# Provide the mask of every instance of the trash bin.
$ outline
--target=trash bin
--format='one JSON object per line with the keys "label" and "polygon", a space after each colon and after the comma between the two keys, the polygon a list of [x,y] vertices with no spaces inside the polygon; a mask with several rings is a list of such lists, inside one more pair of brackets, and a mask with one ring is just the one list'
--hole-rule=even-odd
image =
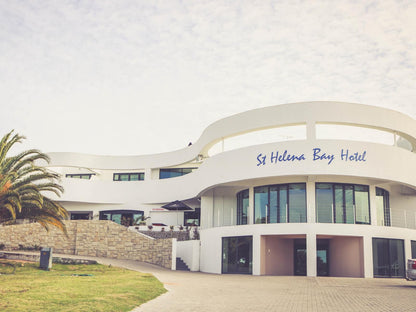
{"label": "trash bin", "polygon": [[40,268],[46,270],[48,270],[52,268],[52,248],[42,248],[40,252]]}

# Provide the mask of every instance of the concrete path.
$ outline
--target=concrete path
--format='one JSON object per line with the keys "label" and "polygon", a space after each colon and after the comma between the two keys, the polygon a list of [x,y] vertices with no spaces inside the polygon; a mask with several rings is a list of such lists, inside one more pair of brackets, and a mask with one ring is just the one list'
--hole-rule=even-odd
{"label": "concrete path", "polygon": [[251,311],[282,311],[286,312],[297,311],[318,311],[322,312],[351,311],[378,311],[389,311],[394,312],[409,311],[416,311],[416,282],[409,282],[403,279],[373,279],[351,278],[275,276],[227,275],[221,275],[176,271],[172,271],[148,264],[135,261],[63,255],[56,256],[93,259],[101,263],[154,274],[162,282],[169,291],[157,298],[133,310],[135,312],[156,312],[167,311],[171,312],[194,311],[202,312],[209,311]]}

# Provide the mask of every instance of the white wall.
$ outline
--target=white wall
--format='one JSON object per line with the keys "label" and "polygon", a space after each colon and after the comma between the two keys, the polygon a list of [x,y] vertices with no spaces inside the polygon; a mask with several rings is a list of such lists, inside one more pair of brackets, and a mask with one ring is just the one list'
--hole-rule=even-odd
{"label": "white wall", "polygon": [[329,254],[330,276],[341,277],[364,277],[363,245],[362,237],[345,237],[335,236],[330,239]]}
{"label": "white wall", "polygon": [[[244,180],[289,176],[312,176],[327,175],[374,179],[396,182],[400,184],[413,185],[416,189],[416,175],[412,174],[410,164],[416,164],[416,154],[399,148],[377,144],[341,141],[300,141],[254,146],[217,155],[205,161],[198,170],[184,176],[170,179],[141,181],[122,182],[69,179],[64,179],[63,184],[65,192],[60,200],[99,203],[117,203],[134,202],[152,204],[169,202],[179,199],[187,199],[200,196],[204,191],[216,185],[233,183]],[[277,163],[270,163],[271,153],[275,154],[278,150],[281,154],[285,151],[297,155],[305,154],[305,160],[292,162],[288,161]],[[365,161],[349,161],[341,160],[340,156],[341,150],[347,150],[351,153],[366,153]],[[325,160],[313,160],[313,149],[318,147],[325,153],[335,155],[334,161],[330,164]],[[258,165],[258,158],[260,154],[267,157],[265,165]]]}
{"label": "white wall", "polygon": [[294,275],[294,259],[293,238],[287,238],[283,236],[263,236],[262,239],[262,248],[262,265],[261,274],[268,275]]}
{"label": "white wall", "polygon": [[181,258],[187,265],[189,267],[190,271],[199,271],[200,253],[200,241],[198,240],[189,240],[187,241],[178,241],[177,244],[177,251],[176,256]]}
{"label": "white wall", "polygon": [[171,225],[183,225],[184,215],[183,211],[177,211],[179,212],[174,211],[170,212],[158,211],[151,211],[150,214],[150,220],[148,220],[148,224],[155,223],[161,223],[165,224],[169,227]]}

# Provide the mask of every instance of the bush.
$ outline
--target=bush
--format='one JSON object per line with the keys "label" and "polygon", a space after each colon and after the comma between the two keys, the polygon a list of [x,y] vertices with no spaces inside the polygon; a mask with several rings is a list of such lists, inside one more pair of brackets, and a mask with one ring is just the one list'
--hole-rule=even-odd
{"label": "bush", "polygon": [[31,251],[40,251],[42,247],[35,244],[36,245],[30,246],[26,246],[19,244],[19,246],[18,250]]}

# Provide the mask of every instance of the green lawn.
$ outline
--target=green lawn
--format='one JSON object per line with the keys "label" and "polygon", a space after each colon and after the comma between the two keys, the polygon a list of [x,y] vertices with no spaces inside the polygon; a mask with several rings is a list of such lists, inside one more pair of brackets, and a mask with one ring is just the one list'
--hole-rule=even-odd
{"label": "green lawn", "polygon": [[[54,264],[50,271],[40,270],[36,263],[17,263],[17,268],[15,274],[0,274],[0,311],[130,311],[135,307],[158,296],[166,291],[161,283],[153,275],[102,265],[66,265]],[[10,272],[8,268],[4,266],[4,259],[0,263],[0,272]],[[71,276],[74,274],[88,274],[93,276]]]}

